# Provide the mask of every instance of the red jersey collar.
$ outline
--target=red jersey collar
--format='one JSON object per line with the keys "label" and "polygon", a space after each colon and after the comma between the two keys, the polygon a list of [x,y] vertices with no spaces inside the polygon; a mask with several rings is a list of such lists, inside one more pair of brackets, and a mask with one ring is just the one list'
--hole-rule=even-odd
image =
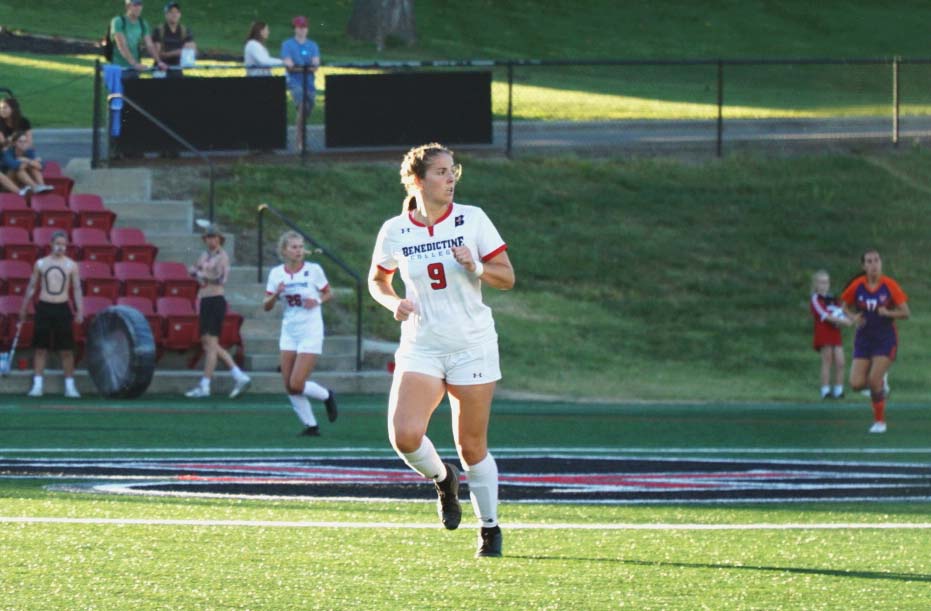
{"label": "red jersey collar", "polygon": [[287,267],[285,263],[284,267],[284,271],[292,277],[303,269],[306,263],[306,262],[302,261],[301,265],[298,269],[293,272],[290,272]]}
{"label": "red jersey collar", "polygon": [[[452,214],[454,203],[450,203],[446,211],[433,225],[434,226],[445,220],[447,218]],[[410,211],[408,216],[411,222],[415,225],[421,227],[428,227],[423,223],[417,221],[413,215],[413,211]],[[431,228],[432,233],[432,225]]]}

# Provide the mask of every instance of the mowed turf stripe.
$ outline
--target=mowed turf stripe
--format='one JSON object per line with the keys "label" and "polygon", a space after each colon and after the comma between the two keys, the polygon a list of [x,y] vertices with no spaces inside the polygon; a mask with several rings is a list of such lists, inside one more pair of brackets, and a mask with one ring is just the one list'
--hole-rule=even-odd
{"label": "mowed turf stripe", "polygon": [[[535,524],[529,523],[508,523],[503,526],[509,530],[585,530],[676,531],[743,531],[766,530],[931,530],[931,523],[848,523],[749,523],[745,524],[655,523],[558,523]],[[391,529],[442,529],[440,524],[373,522],[306,521],[220,520],[165,519],[38,517],[0,516],[0,523],[13,524],[128,525],[161,526],[222,527],[299,528]],[[478,525],[465,527],[476,529]]]}

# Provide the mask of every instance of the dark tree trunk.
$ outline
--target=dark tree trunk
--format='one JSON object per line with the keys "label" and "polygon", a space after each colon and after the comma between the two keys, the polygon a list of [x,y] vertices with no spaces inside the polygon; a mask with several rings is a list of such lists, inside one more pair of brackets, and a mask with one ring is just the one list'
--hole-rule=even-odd
{"label": "dark tree trunk", "polygon": [[398,38],[408,45],[416,44],[416,34],[414,14],[414,0],[354,0],[352,13],[347,28],[347,35],[360,40],[374,42],[378,51],[384,50],[386,39],[390,36]]}

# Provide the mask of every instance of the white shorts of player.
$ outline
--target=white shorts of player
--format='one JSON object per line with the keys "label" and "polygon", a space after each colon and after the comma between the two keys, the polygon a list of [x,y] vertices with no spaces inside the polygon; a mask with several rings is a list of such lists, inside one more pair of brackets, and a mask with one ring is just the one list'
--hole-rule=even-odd
{"label": "white shorts of player", "polygon": [[292,351],[304,354],[322,354],[322,350],[324,338],[322,328],[318,330],[312,326],[302,325],[297,328],[289,328],[283,325],[281,331],[279,342],[279,349],[282,351]]}
{"label": "white shorts of player", "polygon": [[442,355],[425,354],[418,351],[416,346],[402,346],[395,354],[395,375],[407,372],[416,372],[443,379],[450,385],[476,385],[494,382],[501,379],[497,339],[450,354]]}

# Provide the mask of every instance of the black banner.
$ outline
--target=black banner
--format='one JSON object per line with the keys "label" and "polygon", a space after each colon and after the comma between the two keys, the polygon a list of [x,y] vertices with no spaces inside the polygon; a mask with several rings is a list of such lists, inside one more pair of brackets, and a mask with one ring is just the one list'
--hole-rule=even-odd
{"label": "black banner", "polygon": [[[284,77],[185,78],[136,79],[124,81],[124,92],[126,96],[157,118],[198,149],[203,151],[252,149],[265,150],[286,148],[287,110]],[[120,152],[132,153],[187,150],[128,104],[124,104],[121,116]]]}
{"label": "black banner", "polygon": [[411,146],[436,141],[446,144],[491,144],[492,138],[491,72],[427,72],[362,75],[326,75],[326,147],[389,146]]}

